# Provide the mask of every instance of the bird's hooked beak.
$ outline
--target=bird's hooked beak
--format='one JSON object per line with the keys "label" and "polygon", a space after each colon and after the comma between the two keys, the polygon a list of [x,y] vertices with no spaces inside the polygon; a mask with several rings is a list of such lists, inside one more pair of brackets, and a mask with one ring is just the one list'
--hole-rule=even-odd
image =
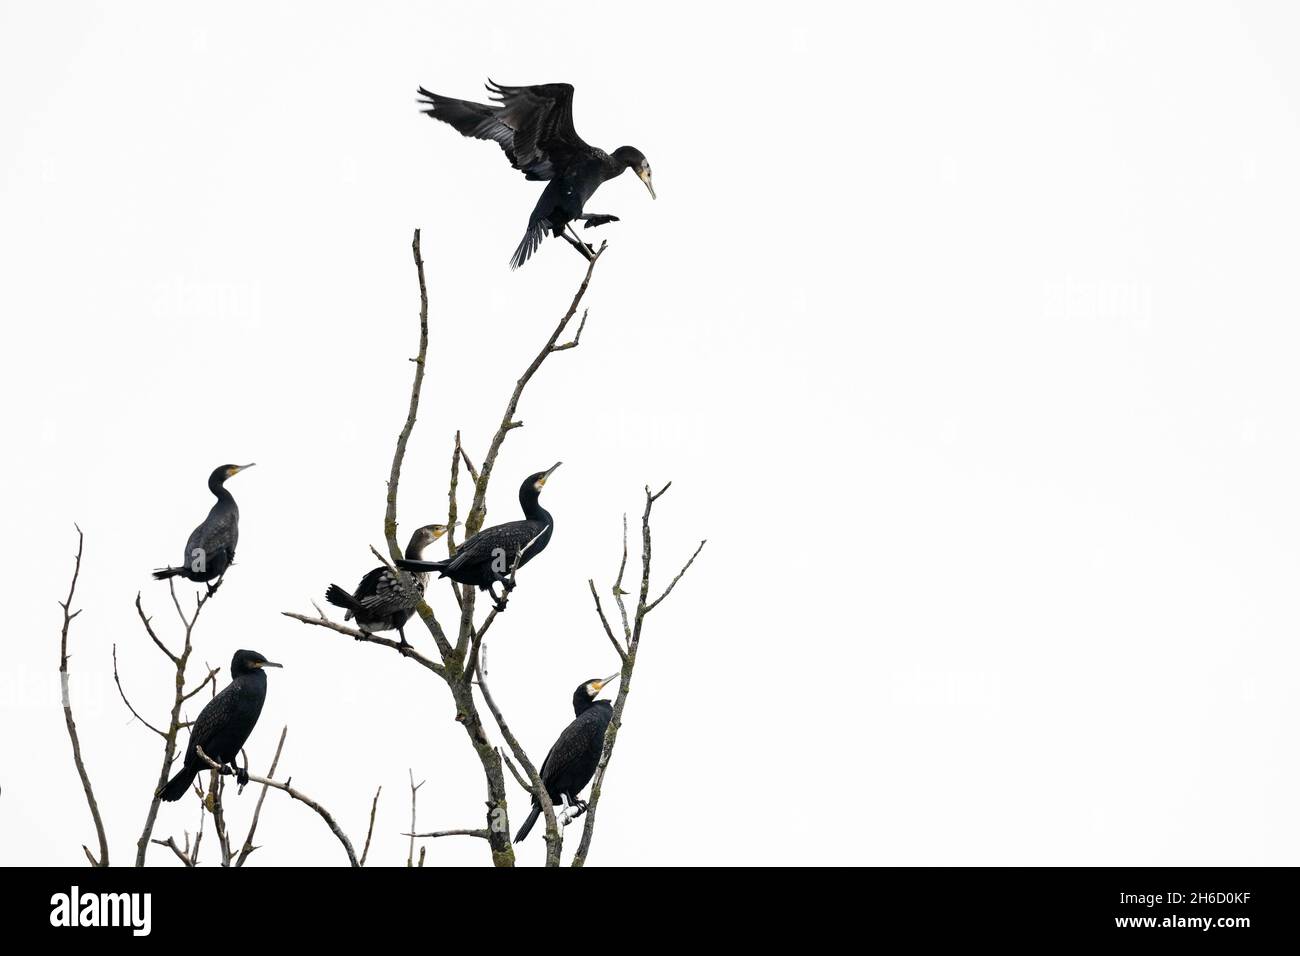
{"label": "bird's hooked beak", "polygon": [[637,175],[646,186],[650,193],[653,199],[657,199],[652,182],[652,177],[651,170],[648,164],[643,164],[637,171]]}
{"label": "bird's hooked beak", "polygon": [[452,526],[438,526],[431,529],[432,537],[435,542],[447,533],[452,528],[463,526],[463,521],[458,520]]}
{"label": "bird's hooked beak", "polygon": [[607,685],[620,677],[620,673],[616,672],[608,677],[592,682],[593,691],[592,696],[593,698],[599,694],[604,688]]}
{"label": "bird's hooked beak", "polygon": [[268,661],[264,661],[260,662],[256,662],[253,666],[256,668],[283,668],[283,665],[279,663]]}
{"label": "bird's hooked beak", "polygon": [[542,474],[542,476],[537,480],[536,484],[540,490],[541,486],[544,486],[553,472],[563,463],[558,461],[552,466],[552,467]]}
{"label": "bird's hooked beak", "polygon": [[250,464],[233,466],[227,470],[227,478],[231,477],[248,468],[252,467],[257,463],[248,463]]}

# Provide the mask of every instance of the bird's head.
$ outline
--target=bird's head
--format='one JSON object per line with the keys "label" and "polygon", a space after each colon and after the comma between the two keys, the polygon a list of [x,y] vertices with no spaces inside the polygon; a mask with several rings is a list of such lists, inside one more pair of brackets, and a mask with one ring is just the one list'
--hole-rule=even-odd
{"label": "bird's head", "polygon": [[232,678],[248,675],[267,667],[281,668],[281,664],[269,661],[261,653],[251,650],[237,650],[232,658],[230,674]]}
{"label": "bird's head", "polygon": [[226,464],[220,466],[214,470],[210,476],[208,484],[214,492],[223,485],[226,480],[243,470],[253,466],[255,462],[243,465]]}
{"label": "bird's head", "polygon": [[[431,524],[419,528],[413,533],[407,551],[407,557],[416,560],[421,558],[424,550],[445,535],[449,529],[446,524]],[[455,526],[460,526],[463,522],[457,521]]]}
{"label": "bird's head", "polygon": [[653,198],[657,198],[653,187],[651,169],[647,159],[637,148],[629,146],[621,146],[612,155],[627,168],[632,169],[645,185]]}
{"label": "bird's head", "polygon": [[532,474],[522,484],[520,490],[520,500],[535,499],[539,496],[553,472],[563,463],[557,462],[545,471]]}
{"label": "bird's head", "polygon": [[604,678],[589,679],[577,687],[573,696],[573,702],[575,714],[579,714],[590,707],[604,688],[619,677],[619,672]]}

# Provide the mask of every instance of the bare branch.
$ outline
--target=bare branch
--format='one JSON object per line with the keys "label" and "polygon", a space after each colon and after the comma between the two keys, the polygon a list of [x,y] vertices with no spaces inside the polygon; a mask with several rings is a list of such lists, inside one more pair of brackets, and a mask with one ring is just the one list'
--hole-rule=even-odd
{"label": "bare branch", "polygon": [[[215,681],[217,676],[220,672],[221,668],[214,668],[207,666],[208,672],[203,681],[191,691],[187,692],[182,695],[182,700],[187,701],[200,693],[211,683],[213,686],[213,691],[215,694]],[[187,722],[184,726],[188,726]]]}
{"label": "bare branch", "polygon": [[137,592],[135,606],[139,617],[149,636],[157,647],[175,664],[179,664],[179,658],[168,649],[157,636],[152,627],[152,619],[145,615],[141,601],[141,593]]}
{"label": "bare branch", "polygon": [[[351,865],[355,868],[360,865],[350,841],[329,812],[317,802],[291,786],[291,778],[283,783],[248,773],[248,780],[286,793],[294,799],[305,804],[320,816],[344,848]],[[208,756],[201,746],[196,748],[197,755],[212,769],[220,773],[222,766]]]}
{"label": "bare branch", "polygon": [[[152,620],[144,611],[140,594],[136,596],[135,606],[139,617],[149,637],[174,665],[175,671],[173,702],[165,738],[158,780],[153,792],[143,829],[137,842],[136,867],[144,866],[161,802],[161,791],[167,782],[171,766],[176,756],[176,745],[180,730],[190,725],[181,719],[183,704],[210,684],[215,694],[217,669],[207,666],[207,677],[190,693],[185,690],[187,664],[193,649],[193,634],[202,610],[212,594],[197,596],[193,616],[186,615],[177,596],[174,579],[168,581],[170,596],[184,632],[183,648],[179,655],[172,653],[160,639],[152,626]],[[223,862],[228,862],[228,857],[223,856]],[[219,832],[219,839],[225,836]]]}
{"label": "bare branch", "polygon": [[506,723],[501,711],[493,699],[480,666],[477,670],[477,684],[485,702],[493,716],[502,735],[514,756],[518,761],[531,783],[533,796],[540,801],[546,825],[547,866],[559,866],[562,838],[557,828],[553,805],[537,769]]}
{"label": "bare branch", "polygon": [[[234,862],[235,868],[240,868],[244,865],[248,858],[258,847],[252,843],[260,820],[260,815],[268,787],[264,784],[258,796],[252,819],[241,849]],[[287,734],[287,724],[282,729],[267,776],[269,779],[273,777],[279,762]]]}
{"label": "bare branch", "polygon": [[645,609],[644,613],[648,614],[666,598],[689,569],[707,542],[707,539],[701,541],[696,550],[660,596],[649,604]]}
{"label": "bare branch", "polygon": [[401,835],[411,837],[413,841],[417,838],[438,838],[450,836],[466,836],[480,838],[486,840],[490,838],[490,832],[486,829],[467,829],[456,829],[423,833],[405,833]]}
{"label": "bare branch", "polygon": [[416,229],[412,241],[412,253],[416,267],[420,299],[419,323],[420,327],[418,354],[414,360],[415,370],[406,419],[398,437],[389,476],[384,525],[384,532],[393,562],[403,556],[397,542],[397,497],[401,471],[408,442],[416,421],[424,375],[428,343],[428,296],[420,244],[420,230]]}
{"label": "bare branch", "polygon": [[[122,700],[134,717],[147,728],[166,740],[167,734],[150,723],[140,716],[127,697],[122,686],[118,668],[115,642],[112,646],[113,675]],[[155,843],[161,842],[154,840]]]}
{"label": "bare branch", "polygon": [[[642,568],[640,592],[633,616],[617,695],[613,707],[613,716],[607,728],[601,754],[591,787],[582,835],[571,865],[578,867],[585,865],[593,836],[604,779],[622,722],[645,619],[650,610],[668,596],[703,548],[704,540],[663,593],[653,602],[648,602],[652,552],[651,519],[653,504],[671,487],[671,481],[656,493],[645,488],[645,505],[642,518]],[[627,523],[624,515],[623,555],[614,592],[622,610],[623,606],[621,582],[627,561]]]}
{"label": "bare branch", "polygon": [[602,625],[607,636],[622,660],[626,662],[627,654],[623,647],[615,636],[605,614],[593,580],[589,578],[588,583],[595,605],[596,610]]}
{"label": "bare branch", "polygon": [[585,328],[588,314],[588,310],[584,309],[582,317],[580,321],[579,327],[573,339],[565,343],[551,346],[550,350],[552,353],[575,348],[580,344],[580,339],[582,332]]}
{"label": "bare branch", "polygon": [[511,759],[509,755],[502,752],[497,748],[500,755],[516,781],[520,787],[526,791],[530,796],[535,793],[533,785],[524,778]]}
{"label": "bare branch", "polygon": [[372,802],[372,807],[370,815],[370,820],[363,850],[359,863],[359,867],[364,867],[367,860],[374,828],[377,808],[377,803],[382,789],[382,785],[377,789]]}
{"label": "bare branch", "polygon": [[170,848],[185,866],[191,868],[195,866],[195,862],[188,853],[188,837],[185,851],[178,847],[173,837],[168,837],[166,841],[155,839],[151,840],[152,843]]}
{"label": "bare branch", "polygon": [[408,644],[404,647],[396,641],[333,622],[323,615],[314,618],[294,612],[284,611],[283,615],[306,624],[325,628],[351,637],[358,641],[376,644],[393,649],[404,656],[412,659],[426,668],[441,676],[444,672],[444,667],[421,654]]}
{"label": "bare branch", "polygon": [[415,839],[413,835],[416,823],[417,795],[419,789],[424,785],[425,781],[421,781],[421,784],[415,784],[413,776],[413,771],[408,767],[408,777],[410,782],[411,802],[411,837],[409,847],[407,864],[408,868],[414,865],[414,848]]}
{"label": "bare branch", "polygon": [[68,640],[71,623],[82,611],[71,611],[80,572],[84,545],[84,532],[75,524],[78,535],[78,545],[68,595],[65,601],[59,602],[63,615],[60,643],[60,664],[59,668],[63,711],[72,749],[74,762],[95,827],[99,845],[99,855],[98,860],[84,844],[82,848],[92,867],[107,867],[109,863],[109,853],[104,825],[90,779],[82,757],[79,737],[73,715],[70,697],[70,676],[68,666]]}

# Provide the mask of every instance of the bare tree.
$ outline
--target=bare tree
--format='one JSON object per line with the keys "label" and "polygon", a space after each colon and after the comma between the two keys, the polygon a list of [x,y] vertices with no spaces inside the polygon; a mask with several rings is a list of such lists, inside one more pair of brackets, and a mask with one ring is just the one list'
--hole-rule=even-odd
{"label": "bare tree", "polygon": [[[494,865],[511,866],[516,861],[510,834],[504,764],[531,799],[539,800],[546,826],[547,866],[561,864],[562,830],[573,816],[557,817],[537,767],[511,729],[489,689],[480,662],[484,638],[500,611],[496,606],[476,622],[474,587],[451,584],[460,615],[452,639],[426,600],[419,598],[417,609],[437,648],[437,658],[426,656],[410,646],[334,622],[317,607],[315,616],[286,611],[285,616],[396,651],[441,679],[451,694],[456,716],[481,763],[487,796],[485,825],[416,834],[413,817],[408,837],[469,836],[487,841]],[[510,433],[524,424],[517,416],[524,390],[549,356],[579,347],[588,312],[584,309],[571,340],[561,340],[578,313],[606,244],[595,252],[568,307],[537,354],[517,380],[479,468],[474,467],[457,431],[451,455],[448,500],[449,553],[455,554],[454,530],[458,515],[458,497],[462,464],[472,483],[472,498],[465,524],[466,539],[484,527],[488,487],[502,445]],[[622,643],[615,638],[596,597],[597,610],[622,663],[622,680],[596,778],[576,865],[586,860],[594,830],[594,809],[624,711],[645,618],[673,589],[704,546],[704,541],[658,599],[650,600],[650,509],[666,488],[652,496],[647,488],[643,530],[642,589],[630,619],[620,587],[626,562],[626,543],[614,595],[622,614],[625,635]],[[388,481],[383,529],[389,557],[373,552],[403,583],[412,599],[419,597],[409,576],[392,566],[402,555],[397,538],[397,507],[402,464],[418,415],[429,339],[428,294],[418,232],[411,243],[420,296],[418,351],[406,419],[398,435]],[[473,689],[476,685],[509,755],[490,741]],[[510,571],[511,583],[526,548],[515,555]],[[587,582],[596,596],[594,582]]]}
{"label": "bare tree", "polygon": [[[370,820],[362,855],[358,859],[350,841],[328,810],[292,786],[290,780],[280,782],[273,778],[283,750],[287,727],[282,732],[267,777],[249,775],[248,780],[262,786],[247,834],[237,852],[232,849],[222,803],[225,779],[214,768],[207,793],[196,787],[195,792],[200,799],[200,820],[192,838],[187,830],[180,844],[172,836],[160,840],[152,837],[161,801],[161,792],[176,757],[179,732],[191,725],[182,716],[184,705],[210,686],[214,694],[219,668],[208,667],[206,675],[198,685],[187,690],[187,667],[194,648],[194,633],[199,617],[211,594],[197,595],[194,613],[186,615],[173,583],[169,581],[171,599],[184,631],[181,653],[173,652],[159,636],[137,593],[135,604],[137,614],[149,639],[174,667],[174,693],[166,731],[144,718],[126,694],[118,664],[116,644],[112,645],[113,678],[125,707],[144,728],[163,739],[163,754],[158,780],[151,793],[144,829],[137,841],[136,866],[144,866],[150,843],[168,848],[187,867],[197,866],[205,828],[205,817],[211,814],[223,866],[242,867],[258,846],[253,843],[267,789],[280,790],[316,811],[342,845],[352,866],[364,866],[373,833],[379,796],[377,789],[370,811]],[[68,661],[68,641],[72,621],[82,612],[71,608],[80,574],[85,535],[78,526],[78,548],[67,599],[58,603],[64,612],[60,640],[60,667],[62,703],[76,767],[96,829],[99,845],[98,859],[84,844],[82,849],[92,866],[103,867],[110,863],[106,831],[82,756],[80,740],[72,713]],[[199,747],[200,756],[208,760]]]}
{"label": "bare tree", "polygon": [[[395,651],[435,676],[446,686],[470,744],[481,764],[487,798],[484,825],[416,833],[416,798],[419,787],[410,771],[411,812],[407,866],[415,866],[415,840],[459,835],[485,840],[495,866],[512,866],[515,860],[508,814],[506,768],[530,800],[538,801],[545,823],[546,865],[561,865],[564,828],[586,812],[581,840],[571,863],[581,867],[589,855],[602,786],[625,710],[646,618],[673,590],[705,546],[703,541],[658,597],[651,599],[651,509],[669,486],[654,494],[645,489],[640,590],[630,612],[622,588],[628,557],[626,514],[623,521],[623,557],[611,592],[620,614],[622,638],[611,627],[593,579],[587,581],[601,625],[620,658],[621,681],[587,805],[556,812],[536,764],[513,732],[486,681],[484,640],[513,588],[520,564],[538,538],[518,549],[508,570],[506,596],[484,615],[476,617],[476,588],[451,583],[459,617],[449,634],[406,572],[394,568],[402,554],[397,541],[398,493],[405,454],[417,420],[429,341],[428,294],[418,231],[411,245],[419,287],[419,344],[407,414],[398,435],[388,480],[383,526],[387,554],[370,549],[403,586],[433,640],[437,655],[428,656],[410,645],[331,621],[317,605],[315,616],[285,611],[287,617]],[[150,844],[167,848],[185,867],[197,866],[209,815],[222,866],[242,867],[258,846],[254,842],[266,793],[275,789],[315,811],[342,847],[351,866],[363,866],[368,858],[381,788],[375,792],[361,856],[333,814],[286,779],[275,779],[289,728],[283,729],[266,777],[247,774],[247,782],[261,787],[247,832],[237,850],[230,836],[223,803],[226,784],[222,766],[198,748],[197,753],[210,769],[207,787],[194,786],[201,813],[193,836],[186,830],[182,839],[153,837],[164,787],[178,753],[179,733],[191,725],[184,717],[185,705],[208,687],[214,695],[220,669],[207,666],[204,678],[190,689],[186,678],[197,624],[211,593],[196,596],[193,611],[187,614],[173,582],[169,581],[170,596],[182,631],[180,651],[173,651],[157,632],[138,592],[134,608],[147,636],[174,669],[172,701],[165,727],[148,721],[129,699],[117,662],[116,645],[112,648],[114,680],[125,707],[143,727],[163,740],[160,768],[137,845],[135,864],[143,867]],[[571,339],[562,340],[578,313],[605,245],[593,253],[575,295],[543,345],[517,380],[480,466],[476,468],[456,431],[450,460],[448,498],[448,549],[454,555],[462,467],[472,485],[471,503],[464,523],[466,540],[484,527],[488,486],[506,436],[524,424],[517,416],[524,390],[549,356],[579,347],[588,316],[584,308]],[[81,566],[82,541],[79,528],[79,545],[68,598],[64,602],[60,668],[65,716],[76,765],[99,838],[99,858],[83,847],[92,866],[108,865],[108,845],[104,827],[82,758],[68,691],[68,631],[79,611],[70,610]],[[485,705],[503,746],[492,742],[479,706]],[[418,865],[424,866],[426,846],[420,845]]]}

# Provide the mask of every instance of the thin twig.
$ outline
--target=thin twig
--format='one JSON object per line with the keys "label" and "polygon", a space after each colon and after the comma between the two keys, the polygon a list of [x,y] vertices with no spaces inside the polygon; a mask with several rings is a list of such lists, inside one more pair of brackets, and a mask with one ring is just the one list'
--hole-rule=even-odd
{"label": "thin twig", "polygon": [[[351,865],[355,868],[360,866],[351,842],[330,813],[316,801],[291,786],[291,778],[282,783],[278,781],[248,773],[249,782],[258,783],[284,792],[294,799],[305,804],[320,816],[344,848]],[[219,772],[223,766],[211,759],[199,745],[196,750],[199,757],[212,769]]]}
{"label": "thin twig", "polygon": [[351,637],[358,641],[376,644],[390,648],[416,661],[428,669],[440,675],[444,674],[444,667],[421,654],[408,644],[404,649],[397,641],[336,623],[322,615],[315,618],[294,612],[282,611],[283,615],[306,624],[325,628]]}
{"label": "thin twig", "polygon": [[59,603],[63,613],[60,643],[60,674],[62,705],[73,754],[74,763],[82,784],[83,790],[96,830],[99,846],[98,858],[83,844],[82,849],[92,867],[109,867],[109,853],[104,825],[90,779],[82,757],[79,737],[73,715],[70,697],[70,678],[68,666],[68,640],[71,621],[81,614],[81,609],[71,610],[80,573],[84,543],[84,534],[78,525],[74,525],[78,534],[78,547],[75,558],[74,568],[67,598]]}
{"label": "thin twig", "polygon": [[359,867],[364,867],[366,863],[374,830],[378,799],[382,790],[382,785],[377,788],[371,807],[370,820],[363,850],[359,863]]}
{"label": "thin twig", "polygon": [[[236,868],[242,867],[252,852],[259,848],[252,843],[260,820],[260,815],[268,787],[264,785],[259,793],[252,819],[241,849],[234,863]],[[282,729],[267,776],[272,779],[280,759],[287,734],[287,724]]]}
{"label": "thin twig", "polygon": [[[417,274],[420,300],[419,321],[419,344],[407,415],[397,439],[389,475],[384,524],[384,535],[391,559],[394,563],[403,557],[397,539],[397,504],[401,472],[408,443],[416,422],[425,371],[429,335],[428,312],[428,294],[420,243],[420,229],[415,229],[411,247]],[[394,572],[395,578],[410,596],[417,599],[417,606],[421,618],[432,635],[445,664],[451,653],[451,646],[430,607],[416,591],[410,575],[406,572]]]}
{"label": "thin twig", "polygon": [[619,655],[621,660],[627,662],[627,653],[614,634],[605,614],[593,580],[589,578],[588,582],[590,591],[594,601],[596,610],[605,633]]}
{"label": "thin twig", "polygon": [[[421,781],[421,784],[415,784],[413,776],[413,771],[408,767],[408,776],[410,784],[411,800],[411,824],[410,829],[413,834],[416,823],[417,795],[418,790],[424,785],[425,781]],[[414,866],[414,847],[415,839],[413,835],[410,839],[407,864],[408,868]]]}
{"label": "thin twig", "polygon": [[647,614],[660,604],[672,591],[694,562],[707,542],[707,539],[703,539],[700,543],[696,550],[660,596],[649,604],[645,609],[644,613]]}
{"label": "thin twig", "polygon": [[167,734],[150,723],[140,716],[127,697],[122,686],[119,674],[116,651],[116,642],[112,646],[113,675],[122,700],[134,717],[147,728],[166,740]]}

